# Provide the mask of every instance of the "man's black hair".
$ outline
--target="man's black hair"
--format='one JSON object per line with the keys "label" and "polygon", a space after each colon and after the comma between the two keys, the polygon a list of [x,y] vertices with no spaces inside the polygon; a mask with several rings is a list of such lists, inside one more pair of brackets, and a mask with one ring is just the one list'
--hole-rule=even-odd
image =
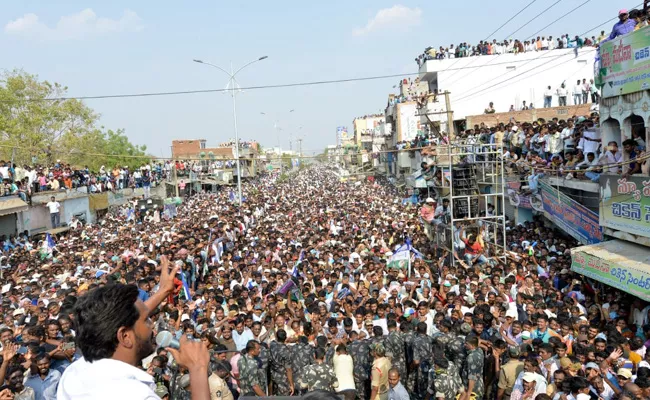
{"label": "man's black hair", "polygon": [[287,336],[286,331],[283,329],[279,329],[276,333],[276,338],[279,343],[285,343]]}
{"label": "man's black hair", "polygon": [[82,296],[75,306],[75,312],[77,324],[77,344],[85,359],[90,362],[112,357],[118,346],[117,331],[123,327],[132,328],[140,317],[139,312],[135,306],[139,292],[135,285],[112,284],[103,287],[99,287]]}

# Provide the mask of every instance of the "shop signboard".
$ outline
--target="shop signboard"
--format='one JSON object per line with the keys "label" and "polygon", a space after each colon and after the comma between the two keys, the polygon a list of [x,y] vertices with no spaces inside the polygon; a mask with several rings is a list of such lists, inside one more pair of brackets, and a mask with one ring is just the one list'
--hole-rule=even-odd
{"label": "shop signboard", "polygon": [[650,88],[650,28],[643,27],[638,30],[628,34],[600,44],[599,55],[600,63],[595,65],[601,67],[596,71],[597,83],[602,85],[602,97],[604,98],[638,92]]}
{"label": "shop signboard", "polygon": [[600,175],[600,194],[601,200],[599,209],[600,213],[600,225],[613,229],[645,237],[650,237],[650,179],[646,177],[631,176],[625,179],[618,175]]}
{"label": "shop signboard", "polygon": [[571,270],[575,272],[624,291],[638,297],[643,300],[650,301],[650,275],[647,271],[640,268],[619,265],[584,252],[576,252],[572,258]]}

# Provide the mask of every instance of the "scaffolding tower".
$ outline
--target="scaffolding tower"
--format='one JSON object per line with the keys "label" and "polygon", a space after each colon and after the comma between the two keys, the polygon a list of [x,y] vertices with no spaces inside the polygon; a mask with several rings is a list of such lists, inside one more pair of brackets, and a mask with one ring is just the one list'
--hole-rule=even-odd
{"label": "scaffolding tower", "polygon": [[[466,263],[464,257],[465,239],[473,238],[478,241],[482,239],[485,258],[505,262],[506,248],[505,212],[504,207],[504,163],[501,150],[494,144],[477,143],[477,140],[459,138],[447,144],[440,144],[434,147],[431,156],[433,160],[433,175],[429,180],[429,187],[433,189],[438,209],[448,200],[448,208],[443,210],[444,214],[438,215],[431,227],[433,238],[439,248],[446,249],[452,256],[452,264]],[[488,211],[489,205],[493,205],[493,211]]]}

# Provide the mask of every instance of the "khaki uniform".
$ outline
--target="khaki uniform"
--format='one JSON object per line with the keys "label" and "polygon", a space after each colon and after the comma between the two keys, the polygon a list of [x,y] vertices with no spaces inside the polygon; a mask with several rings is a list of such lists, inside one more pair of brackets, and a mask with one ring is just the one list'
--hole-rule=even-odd
{"label": "khaki uniform", "polygon": [[498,389],[504,389],[504,399],[509,399],[518,376],[523,370],[524,363],[522,361],[511,359],[505,364],[501,367],[499,374],[498,385]]}
{"label": "khaki uniform", "polygon": [[378,387],[377,397],[374,399],[369,400],[383,400],[387,399],[389,387],[388,382],[388,372],[391,368],[391,361],[386,357],[382,357],[374,360],[373,363],[371,373],[371,387]]}
{"label": "khaki uniform", "polygon": [[211,400],[234,400],[232,393],[229,388],[226,382],[215,373],[212,373],[208,379],[210,392]]}

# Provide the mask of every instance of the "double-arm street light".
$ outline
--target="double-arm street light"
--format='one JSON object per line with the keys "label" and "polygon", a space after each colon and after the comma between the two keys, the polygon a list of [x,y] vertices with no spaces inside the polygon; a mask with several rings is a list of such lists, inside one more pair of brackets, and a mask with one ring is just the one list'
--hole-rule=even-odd
{"label": "double-arm street light", "polygon": [[233,115],[235,138],[235,156],[238,179],[238,203],[240,207],[242,203],[242,195],[241,182],[242,178],[241,174],[239,154],[239,145],[240,147],[238,131],[236,108],[236,92],[240,90],[240,86],[235,78],[238,73],[250,65],[268,58],[268,56],[263,56],[251,61],[234,71],[232,61],[230,64],[230,72],[214,64],[200,60],[194,59],[193,61],[201,64],[213,67],[225,73],[229,78],[226,88],[231,94],[233,103]]}

